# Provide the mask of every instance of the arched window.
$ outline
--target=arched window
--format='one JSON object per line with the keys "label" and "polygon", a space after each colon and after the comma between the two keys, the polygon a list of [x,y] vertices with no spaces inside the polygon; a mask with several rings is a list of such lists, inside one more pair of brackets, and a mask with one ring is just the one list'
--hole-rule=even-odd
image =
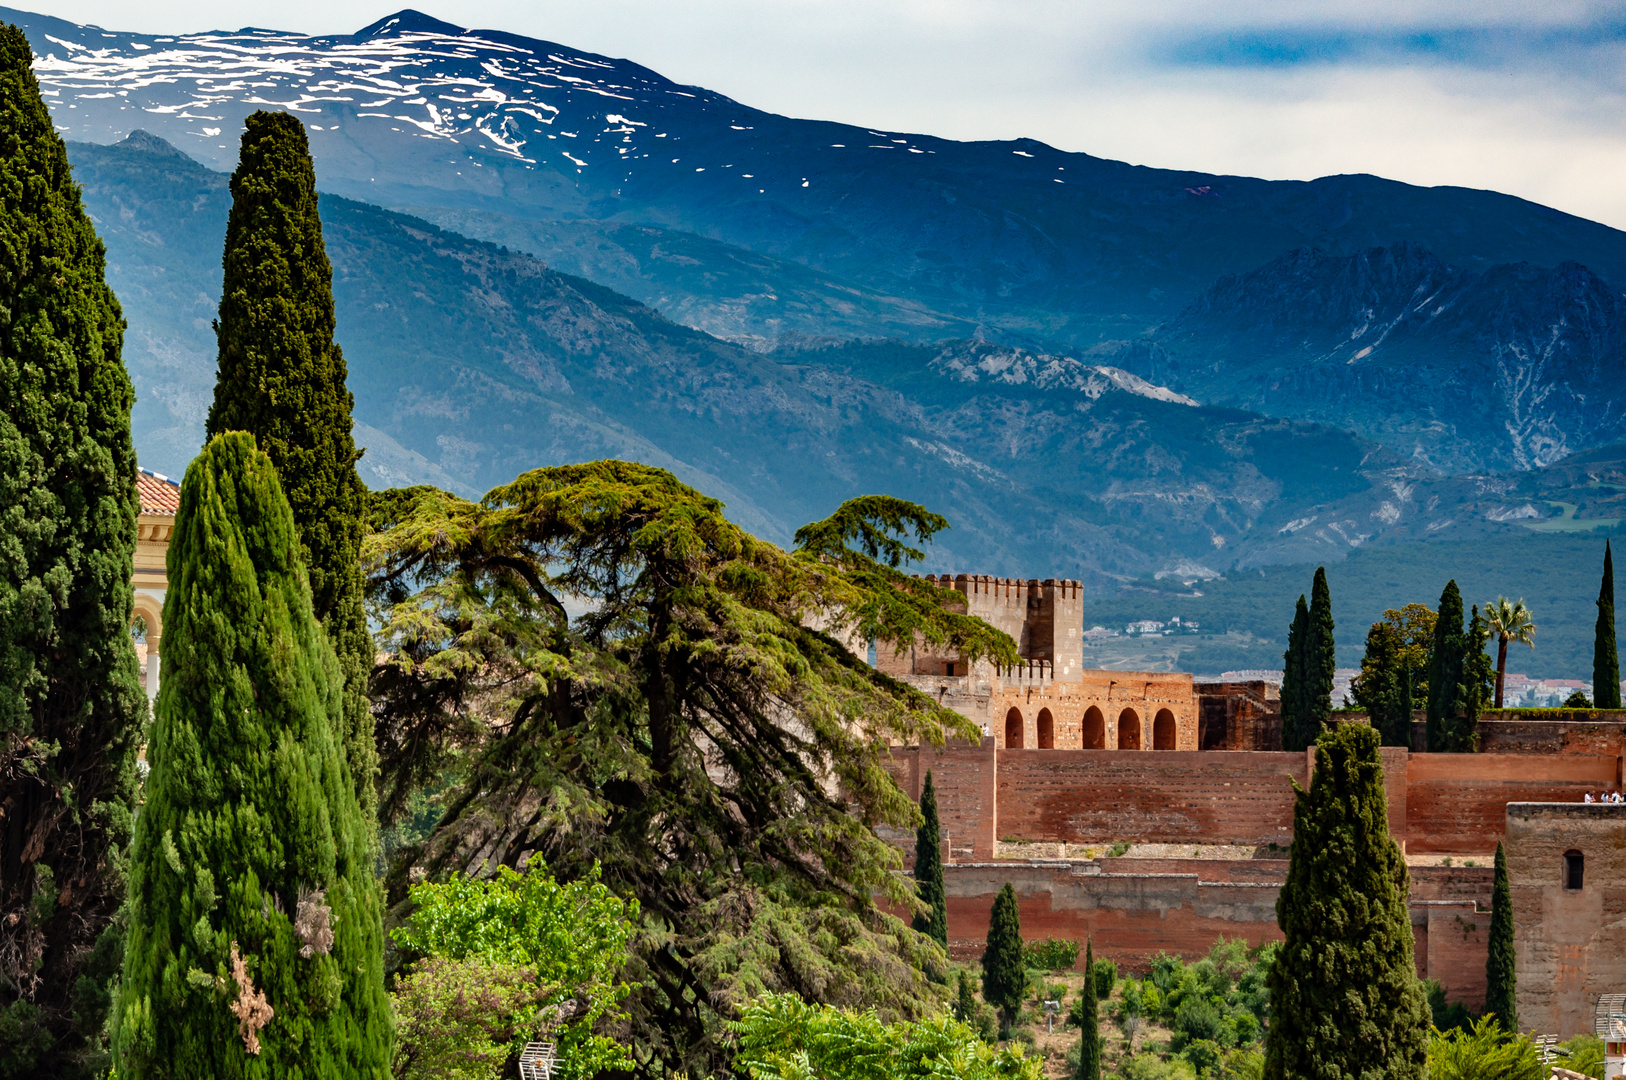
{"label": "arched window", "polygon": [[1118,750],[1141,750],[1141,728],[1140,719],[1133,709],[1126,708],[1121,713],[1118,726]]}
{"label": "arched window", "polygon": [[1005,749],[1018,749],[1023,748],[1023,734],[1024,728],[1022,715],[1018,709],[1014,707],[1009,710],[1006,718],[1005,733]]}
{"label": "arched window", "polygon": [[1176,722],[1172,711],[1165,709],[1160,709],[1154,718],[1153,745],[1153,750],[1174,750],[1176,746]]}
{"label": "arched window", "polygon": [[1563,886],[1564,890],[1579,890],[1583,889],[1584,869],[1584,855],[1580,851],[1572,849],[1564,854]]}
{"label": "arched window", "polygon": [[1103,714],[1098,707],[1092,706],[1087,709],[1083,719],[1082,744],[1084,749],[1106,749],[1106,728]]}
{"label": "arched window", "polygon": [[1038,749],[1054,749],[1054,722],[1050,710],[1042,708],[1036,720]]}

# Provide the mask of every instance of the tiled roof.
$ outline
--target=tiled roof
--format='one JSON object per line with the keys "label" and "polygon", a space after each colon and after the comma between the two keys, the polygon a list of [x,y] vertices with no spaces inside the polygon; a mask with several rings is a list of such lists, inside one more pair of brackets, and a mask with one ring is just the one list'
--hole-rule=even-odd
{"label": "tiled roof", "polygon": [[140,468],[137,479],[141,514],[174,516],[178,509],[180,488],[178,483],[164,475]]}

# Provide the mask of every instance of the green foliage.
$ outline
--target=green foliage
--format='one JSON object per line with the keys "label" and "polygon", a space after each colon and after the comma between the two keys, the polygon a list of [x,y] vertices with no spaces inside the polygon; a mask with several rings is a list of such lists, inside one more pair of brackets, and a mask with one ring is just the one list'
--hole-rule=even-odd
{"label": "green foliage", "polygon": [[524,966],[502,964],[475,957],[459,960],[430,957],[419,962],[410,973],[400,978],[392,995],[398,1024],[395,1075],[405,1080],[497,1080],[506,1062],[538,1027],[543,993],[532,970]]}
{"label": "green foliage", "polygon": [[1078,1066],[1072,1075],[1074,1080],[1100,1080],[1101,1072],[1102,1041],[1099,1031],[1099,1018],[1097,988],[1093,955],[1093,942],[1087,944],[1085,969],[1089,976],[1085,980],[1075,1012],[1076,1022],[1080,1029],[1079,1056]]}
{"label": "green foliage", "polygon": [[1251,1050],[1256,1048],[1270,1012],[1267,980],[1279,948],[1274,943],[1251,951],[1243,940],[1221,938],[1204,958],[1188,965],[1181,957],[1162,953],[1154,957],[1146,980],[1125,979],[1120,999],[1113,1006],[1114,1019],[1127,1027],[1134,1017],[1144,1016],[1171,1029],[1171,1049],[1205,1076],[1248,1075]]}
{"label": "green foliage", "polygon": [[125,856],[136,798],[136,754],[146,713],[130,634],[132,558],[138,509],[129,416],[135,395],[121,359],[124,325],[119,305],[104,279],[104,253],[33,75],[30,44],[15,26],[0,26],[0,552],[0,774],[4,775],[5,828],[0,843],[0,1042],[0,1076],[88,1076],[106,1070],[101,1038],[110,970],[91,971],[92,952],[123,898]]}
{"label": "green foliage", "polygon": [[914,870],[918,899],[926,910],[915,913],[913,929],[930,937],[947,948],[946,899],[943,872],[941,829],[931,771],[927,771],[919,804],[923,823],[917,831]]}
{"label": "green foliage", "polygon": [[1027,990],[1028,980],[1016,898],[1012,884],[1006,883],[997,896],[991,911],[990,925],[982,958],[982,994],[985,1000],[1000,1012],[1002,1034],[1010,1029]]}
{"label": "green foliage", "polygon": [[[641,932],[630,943],[626,1036],[642,1073],[714,1073],[727,1066],[725,1022],[764,993],[792,989],[822,1003],[879,1010],[889,1019],[929,1016],[947,1003],[942,948],[881,909],[876,898],[907,904],[913,893],[897,852],[872,827],[919,828],[920,812],[887,771],[890,745],[977,735],[970,723],[853,655],[844,640],[913,641],[917,631],[967,655],[1015,660],[1010,638],[944,606],[945,591],[848,549],[787,553],[742,531],[722,514],[723,505],[647,465],[606,461],[530,471],[475,503],[428,488],[382,493],[371,501],[370,593],[389,659],[375,679],[386,817],[455,764],[460,780],[425,842],[403,848],[389,873],[393,899],[404,899],[412,871],[437,879],[479,861],[518,865],[539,854],[562,881],[580,879],[598,865],[609,888],[640,903]],[[581,605],[572,619],[560,597]]]}
{"label": "green foliage", "polygon": [[1605,1051],[1603,1040],[1592,1034],[1587,1033],[1575,1036],[1559,1044],[1558,1049],[1568,1052],[1568,1056],[1563,1062],[1564,1067],[1591,1077],[1602,1080],[1603,1074]]}
{"label": "green foliage", "polygon": [[[566,1080],[588,1077],[631,1063],[623,1046],[593,1030],[604,1022],[622,1019],[617,1007],[631,989],[617,978],[624,965],[639,905],[622,901],[599,881],[597,871],[575,882],[560,885],[544,867],[534,864],[523,874],[501,866],[493,879],[477,880],[455,874],[443,883],[422,883],[411,888],[412,916],[391,935],[398,946],[419,958],[398,996],[419,1026],[400,1030],[399,1059],[428,1077],[445,1051],[444,1040],[462,1038],[454,1028],[465,1006],[459,990],[485,966],[502,986],[506,1011],[491,1011],[471,1038],[505,1042],[516,1053],[527,1039],[545,1035],[558,1044],[561,1063],[557,1074]],[[513,973],[524,972],[529,979],[522,993]],[[498,1041],[495,1032],[509,1033]]]}
{"label": "green foliage", "polygon": [[1470,730],[1466,730],[1467,688],[1467,664],[1470,646],[1468,633],[1464,629],[1462,599],[1455,580],[1450,580],[1441,595],[1428,671],[1427,746],[1430,752],[1464,752],[1473,750]]}
{"label": "green foliage", "polygon": [[1026,967],[1050,971],[1070,970],[1076,965],[1079,951],[1076,941],[1052,938],[1024,943],[1024,963]]}
{"label": "green foliage", "polygon": [[1435,620],[1433,612],[1422,604],[1408,604],[1403,610],[1389,609],[1368,631],[1360,672],[1351,685],[1351,695],[1355,704],[1368,712],[1372,726],[1379,731],[1384,746],[1409,746],[1414,703],[1420,697],[1427,699],[1427,664]]}
{"label": "green foliage", "polygon": [[1113,1074],[1114,1080],[1196,1080],[1196,1068],[1182,1057],[1165,1058],[1154,1053],[1137,1053],[1129,1056],[1120,1061],[1117,1071]]}
{"label": "green foliage", "polygon": [[1454,736],[1459,748],[1465,751],[1476,751],[1479,745],[1477,726],[1479,715],[1493,705],[1496,674],[1494,665],[1486,649],[1491,636],[1489,625],[1475,605],[1472,610],[1466,637],[1466,652],[1463,674],[1463,694],[1462,717]]}
{"label": "green foliage", "polygon": [[1286,651],[1283,655],[1283,680],[1280,693],[1283,747],[1289,751],[1302,751],[1308,743],[1302,739],[1305,727],[1307,665],[1311,631],[1310,614],[1305,598],[1301,593],[1298,599],[1294,616],[1289,629]]}
{"label": "green foliage", "polygon": [[1605,709],[1619,709],[1621,705],[1619,663],[1615,623],[1611,541],[1606,540],[1604,563],[1597,606],[1598,612],[1594,638],[1593,679],[1594,695],[1597,707]]}
{"label": "green foliage", "polygon": [[1465,1030],[1470,1028],[1479,1017],[1460,1000],[1448,1001],[1446,987],[1437,979],[1427,979],[1422,984],[1430,1014],[1432,1026],[1436,1029],[1443,1031],[1459,1028]]}
{"label": "green foliage", "polygon": [[334,337],[335,320],[331,272],[318,213],[314,171],[304,126],[293,113],[259,111],[246,118],[239,164],[230,181],[232,203],[224,242],[222,294],[217,322],[218,378],[205,430],[210,437],[229,431],[247,431],[274,463],[296,523],[301,554],[309,574],[313,608],[339,659],[346,692],[341,742],[358,799],[369,819],[374,817],[376,757],[365,690],[375,654],[366,624],[359,559],[365,490],[357,474],[346,364]]}
{"label": "green foliage", "polygon": [[1104,1000],[1110,997],[1114,988],[1118,975],[1116,964],[1109,960],[1094,961],[1092,971],[1096,988],[1096,993],[1098,1000]]}
{"label": "green foliage", "polygon": [[1434,1031],[1427,1048],[1427,1080],[1542,1080],[1544,1072],[1536,1046],[1527,1036],[1505,1032],[1492,1017],[1485,1016],[1467,1030],[1455,1029],[1445,1032]]}
{"label": "green foliage", "polygon": [[1495,856],[1493,886],[1486,967],[1486,990],[1484,1010],[1487,1015],[1493,1015],[1505,1031],[1518,1031],[1516,1003],[1516,968],[1514,915],[1506,862],[1502,843],[1498,842]]}
{"label": "green foliage", "polygon": [[1575,690],[1563,703],[1562,708],[1569,709],[1591,709],[1595,706],[1583,691]]}
{"label": "green foliage", "polygon": [[1041,1080],[1043,1059],[1025,1056],[1011,1046],[995,1050],[963,1022],[946,1016],[891,1024],[883,1023],[872,1010],[863,1012],[808,1004],[791,994],[770,994],[744,1008],[740,1019],[729,1024],[739,1043],[733,1069],[755,1080],[904,1080],[952,1077],[967,1080]]}
{"label": "green foliage", "polygon": [[1500,595],[1495,602],[1486,605],[1485,614],[1488,629],[1498,642],[1493,706],[1500,710],[1504,705],[1504,685],[1508,645],[1512,642],[1527,644],[1534,651],[1534,636],[1537,628],[1522,598],[1511,602]]}
{"label": "green foliage", "polygon": [[1363,725],[1338,725],[1318,741],[1311,789],[1297,790],[1290,867],[1277,902],[1278,922],[1286,937],[1270,969],[1269,986],[1272,1017],[1266,1041],[1267,1077],[1348,1076],[1421,1077],[1428,1020],[1425,998],[1414,971],[1406,863],[1389,832],[1377,733]]}
{"label": "green foliage", "polygon": [[1332,604],[1325,568],[1318,566],[1313,580],[1309,613],[1309,631],[1304,654],[1303,741],[1306,746],[1315,740],[1330,717],[1332,708],[1331,696],[1336,672],[1335,626],[1332,614]]}
{"label": "green foliage", "polygon": [[[169,589],[164,606],[165,668],[147,756],[151,764],[145,806],[137,823],[129,902],[130,938],[113,1032],[120,1076],[384,1077],[391,1057],[390,1013],[383,985],[381,916],[369,836],[336,735],[342,714],[343,684],[338,663],[314,615],[293,518],[271,462],[243,432],[213,438],[186,472],[168,560]],[[244,1014],[259,994],[273,1012],[252,1024]]]}

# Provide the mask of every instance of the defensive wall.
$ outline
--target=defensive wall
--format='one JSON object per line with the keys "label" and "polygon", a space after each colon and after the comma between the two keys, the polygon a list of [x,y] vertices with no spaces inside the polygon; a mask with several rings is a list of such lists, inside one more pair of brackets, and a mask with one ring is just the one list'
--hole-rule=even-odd
{"label": "defensive wall", "polygon": [[[1025,937],[1094,938],[1097,953],[1138,969],[1159,951],[1202,954],[1222,935],[1255,944],[1278,939],[1274,905],[1287,869],[1283,854],[1292,841],[1294,786],[1309,786],[1315,754],[1278,752],[1039,750],[1005,749],[990,735],[977,744],[893,748],[891,768],[903,789],[918,799],[926,771],[932,771],[943,832],[951,951],[968,960],[980,955],[995,894],[1009,880],[1017,890]],[[1382,747],[1390,832],[1407,853],[1457,865],[1412,865],[1409,902],[1419,974],[1442,981],[1450,998],[1478,1008],[1482,1002],[1492,860],[1496,844],[1509,835],[1509,804],[1539,801],[1581,807],[1584,793],[1619,789],[1621,758],[1604,754],[1420,754]],[[1146,859],[1105,857],[1114,843],[1246,847],[1253,858]],[[1000,858],[1025,846],[1063,852],[1093,851],[1097,858],[1047,860]],[[914,837],[896,836],[908,862]]]}

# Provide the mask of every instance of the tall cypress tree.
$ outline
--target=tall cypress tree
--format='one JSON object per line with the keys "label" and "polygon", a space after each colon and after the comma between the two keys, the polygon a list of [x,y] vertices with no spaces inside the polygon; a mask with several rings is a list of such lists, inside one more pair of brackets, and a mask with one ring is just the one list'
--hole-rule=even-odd
{"label": "tall cypress tree", "polygon": [[1518,1028],[1516,1001],[1516,965],[1512,901],[1503,846],[1499,841],[1495,857],[1493,888],[1486,968],[1487,987],[1483,1011],[1495,1016],[1505,1032],[1516,1032]]}
{"label": "tall cypress tree", "polygon": [[148,750],[151,770],[132,857],[129,944],[114,1024],[119,1077],[386,1077],[390,1061],[389,1005],[383,988],[381,904],[366,827],[336,735],[344,699],[341,669],[314,615],[295,523],[271,462],[244,432],[213,438],[186,472],[168,562],[163,679]]}
{"label": "tall cypress tree", "polygon": [[913,922],[914,929],[931,937],[946,947],[947,943],[946,918],[946,901],[941,843],[941,829],[932,775],[929,770],[924,781],[920,805],[923,821],[917,832],[914,871],[918,896],[928,909],[926,913],[916,913]]}
{"label": "tall cypress tree", "polygon": [[1093,954],[1093,941],[1087,941],[1086,951],[1085,978],[1077,1014],[1081,1030],[1079,1064],[1073,1080],[1100,1080],[1102,1043],[1099,1030],[1097,983]]}
{"label": "tall cypress tree", "polygon": [[1272,1019],[1266,1039],[1265,1077],[1269,1080],[1306,1077],[1382,1077],[1398,1080],[1424,1077],[1430,1014],[1414,968],[1412,932],[1408,910],[1408,871],[1400,850],[1389,835],[1378,734],[1365,725],[1340,725],[1319,739],[1310,791],[1297,790],[1290,867],[1277,903],[1278,922],[1286,938],[1268,977]]}
{"label": "tall cypress tree", "polygon": [[334,338],[335,321],[330,266],[324,244],[307,135],[301,122],[289,113],[259,111],[246,118],[238,167],[230,181],[233,200],[225,238],[223,291],[216,328],[219,352],[217,385],[206,428],[209,437],[232,430],[249,431],[276,466],[297,526],[302,556],[309,572],[314,610],[338,656],[344,676],[343,744],[357,794],[367,815],[374,813],[376,757],[366,691],[374,651],[365,621],[359,560],[364,488],[358,476],[345,360]]}
{"label": "tall cypress tree", "polygon": [[982,991],[984,1000],[998,1009],[1001,1023],[1001,1036],[1006,1035],[1013,1024],[1027,987],[1027,975],[1024,960],[1018,908],[1013,886],[1007,882],[997,896],[991,912],[990,926],[982,959]]}
{"label": "tall cypress tree", "polygon": [[1308,635],[1305,646],[1303,705],[1304,709],[1303,734],[1305,745],[1315,741],[1331,717],[1331,696],[1336,675],[1336,651],[1330,592],[1324,567],[1318,567],[1314,576],[1308,615]]}
{"label": "tall cypress tree", "polygon": [[1300,595],[1293,620],[1289,630],[1287,648],[1284,654],[1284,668],[1280,704],[1283,749],[1290,751],[1302,751],[1308,743],[1304,736],[1306,660],[1310,631],[1310,618],[1305,596]]}
{"label": "tall cypress tree", "polygon": [[131,638],[132,566],[138,508],[129,415],[135,395],[121,360],[123,322],[119,305],[104,280],[104,254],[33,74],[30,44],[15,26],[0,26],[0,552],[0,863],[0,1076],[75,1076],[106,1071],[97,1045],[118,963],[119,935],[108,927],[124,893],[122,868],[136,794],[136,753],[146,712]]}
{"label": "tall cypress tree", "polygon": [[1594,706],[1600,709],[1621,709],[1619,662],[1615,629],[1611,543],[1607,539],[1599,597],[1597,601],[1598,615],[1595,631],[1595,642],[1593,668]]}
{"label": "tall cypress tree", "polygon": [[1464,690],[1464,667],[1467,651],[1467,642],[1463,624],[1463,605],[1459,589],[1453,578],[1442,592],[1428,668],[1427,741],[1429,752],[1444,752],[1452,750],[1451,722],[1462,715]]}

